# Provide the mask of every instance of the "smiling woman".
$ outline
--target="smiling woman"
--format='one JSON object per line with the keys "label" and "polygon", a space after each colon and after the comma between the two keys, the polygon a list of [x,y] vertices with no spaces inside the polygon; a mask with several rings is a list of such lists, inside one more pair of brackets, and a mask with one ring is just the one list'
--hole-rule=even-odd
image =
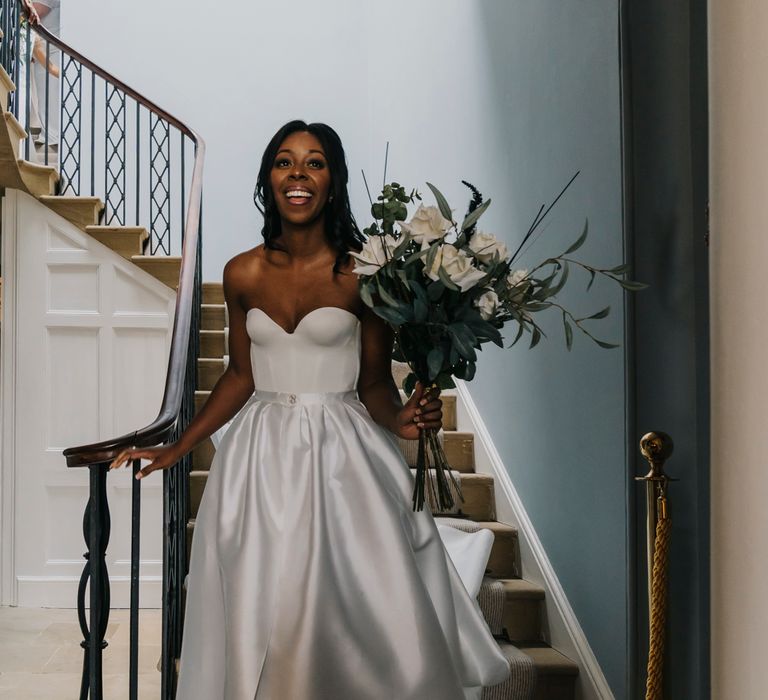
{"label": "smiling woman", "polygon": [[325,700],[332,698],[423,700],[464,700],[477,697],[480,686],[500,684],[510,676],[510,665],[490,631],[475,599],[494,537],[488,529],[453,534],[476,559],[473,572],[461,574],[450,557],[431,511],[410,509],[413,477],[397,439],[416,440],[421,430],[442,427],[442,402],[437,391],[418,385],[404,405],[392,375],[392,330],[362,302],[349,251],[360,251],[363,238],[350,212],[344,151],[337,133],[327,125],[292,121],[279,130],[266,147],[254,196],[264,215],[263,244],[235,256],[225,265],[223,287],[229,314],[229,363],[204,405],[175,444],[148,450],[129,450],[115,462],[138,456],[154,460],[137,475],[168,467],[222,427],[196,518],[190,557],[177,700]]}

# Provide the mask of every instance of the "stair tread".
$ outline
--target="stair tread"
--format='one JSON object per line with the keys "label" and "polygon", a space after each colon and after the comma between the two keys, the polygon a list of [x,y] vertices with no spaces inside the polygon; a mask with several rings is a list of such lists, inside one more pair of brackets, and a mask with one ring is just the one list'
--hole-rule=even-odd
{"label": "stair tread", "polygon": [[558,651],[544,643],[529,642],[512,644],[503,640],[498,640],[503,653],[514,648],[526,654],[533,660],[539,674],[577,676],[579,671],[578,666],[575,662]]}
{"label": "stair tread", "polygon": [[[38,200],[44,203],[53,202],[60,202],[64,203],[73,202],[88,202],[94,204],[98,203],[102,208],[104,205],[101,199],[97,196],[62,195],[44,195],[37,198]],[[42,166],[41,167],[50,168],[53,166]],[[36,166],[40,164],[32,164]]]}
{"label": "stair tread", "polygon": [[131,256],[131,259],[137,262],[147,262],[163,264],[173,264],[181,261],[181,256],[170,256],[162,255],[158,256],[154,255],[145,255],[137,254]]}
{"label": "stair tread", "polygon": [[[32,172],[35,172],[41,174],[54,174],[58,177],[58,172],[55,167],[21,159],[17,160],[19,168]],[[51,198],[58,199],[57,195],[43,195],[38,199]]]}
{"label": "stair tread", "polygon": [[98,225],[88,225],[86,228],[86,232],[91,233],[100,233],[104,232],[117,233],[128,233],[132,234],[141,233],[145,237],[149,236],[146,228],[142,226]]}
{"label": "stair tread", "polygon": [[520,600],[527,599],[543,600],[545,597],[545,590],[540,586],[523,578],[500,578],[495,580],[502,582],[505,589],[505,594],[508,599]]}
{"label": "stair tread", "polygon": [[12,129],[17,133],[19,140],[27,138],[27,133],[23,126],[14,115],[10,112],[4,111],[3,114],[8,125]]}
{"label": "stair tread", "polygon": [[12,92],[16,90],[15,84],[10,76],[4,68],[0,65],[0,81],[5,87],[8,92]]}

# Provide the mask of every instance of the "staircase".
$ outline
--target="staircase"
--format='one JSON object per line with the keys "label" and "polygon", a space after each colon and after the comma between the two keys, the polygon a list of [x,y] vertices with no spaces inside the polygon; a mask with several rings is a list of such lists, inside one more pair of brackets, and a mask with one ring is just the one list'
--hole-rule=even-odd
{"label": "staircase", "polygon": [[[441,395],[443,402],[444,449],[451,467],[460,473],[462,490],[465,500],[459,513],[434,514],[447,524],[467,529],[477,526],[492,530],[495,539],[478,599],[484,615],[503,652],[510,658],[520,650],[532,659],[537,673],[536,700],[574,700],[578,668],[576,664],[546,644],[543,626],[543,612],[544,590],[521,577],[517,529],[497,521],[493,477],[475,471],[473,434],[456,430],[456,394],[445,390]],[[227,352],[227,313],[221,284],[204,283],[201,309],[200,356],[198,360],[198,389],[195,402],[197,411],[204,404],[218,379],[225,370],[225,356]],[[187,562],[188,566],[197,513],[215,450],[208,438],[194,450],[189,486],[191,516],[187,524]],[[485,690],[483,697],[504,700],[515,697],[505,683]],[[393,363],[393,374],[399,387],[407,369],[400,363]]]}
{"label": "staircase", "polygon": [[0,66],[0,104],[2,108],[3,126],[0,126],[0,186],[18,189],[34,197],[40,202],[75,225],[86,233],[113,250],[173,289],[177,289],[181,262],[181,256],[155,256],[145,255],[150,233],[142,226],[101,225],[105,209],[104,201],[97,196],[58,195],[59,174],[56,168],[28,161],[20,157],[20,144],[27,139],[27,133],[11,112],[7,109],[8,97],[16,88],[11,78],[2,66]]}

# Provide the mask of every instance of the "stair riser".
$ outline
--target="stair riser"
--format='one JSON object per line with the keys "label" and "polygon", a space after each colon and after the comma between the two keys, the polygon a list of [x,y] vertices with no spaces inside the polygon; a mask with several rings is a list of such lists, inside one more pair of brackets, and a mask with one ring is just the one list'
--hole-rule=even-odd
{"label": "stair riser", "polygon": [[123,257],[129,260],[135,255],[142,255],[143,242],[144,238],[140,232],[103,231],[90,229],[85,230],[89,235],[108,247]]}
{"label": "stair riser", "polygon": [[89,226],[98,225],[100,213],[103,209],[103,204],[97,198],[83,197],[61,197],[51,196],[49,197],[41,197],[40,201],[75,225],[84,230]]}
{"label": "stair riser", "polygon": [[180,260],[165,260],[160,257],[156,259],[146,258],[139,260],[132,258],[132,261],[145,271],[153,276],[167,286],[175,290],[179,282]]}
{"label": "stair riser", "polygon": [[225,369],[224,362],[207,358],[198,360],[198,366],[197,381],[198,390],[205,391],[211,391],[220,378],[224,373]]}
{"label": "stair riser", "polygon": [[200,331],[200,349],[201,357],[208,358],[221,358],[226,354],[225,339],[224,331]]}
{"label": "stair riser", "polygon": [[192,470],[197,471],[205,471],[209,470],[215,453],[215,449],[213,443],[209,438],[204,441],[193,450],[192,457]]}
{"label": "stair riser", "polygon": [[481,521],[489,521],[496,520],[494,487],[492,483],[469,483],[463,482],[461,485],[464,498],[464,502],[459,502],[459,514],[472,520]]}
{"label": "stair riser", "polygon": [[216,330],[223,331],[225,327],[225,306],[221,305],[203,305],[201,308],[201,329],[208,330]]}
{"label": "stair riser", "polygon": [[203,289],[202,304],[224,304],[225,300],[222,283],[203,282]]}
{"label": "stair riser", "polygon": [[576,678],[571,676],[562,676],[553,674],[541,673],[537,679],[537,685],[534,700],[574,700],[576,692]]}
{"label": "stair riser", "polygon": [[542,641],[541,626],[542,599],[519,599],[517,600],[507,600],[504,605],[502,623],[505,635],[511,642]]}
{"label": "stair riser", "polygon": [[518,538],[516,532],[505,532],[503,533],[495,533],[494,541],[489,558],[485,574],[497,578],[520,578],[519,553]]}

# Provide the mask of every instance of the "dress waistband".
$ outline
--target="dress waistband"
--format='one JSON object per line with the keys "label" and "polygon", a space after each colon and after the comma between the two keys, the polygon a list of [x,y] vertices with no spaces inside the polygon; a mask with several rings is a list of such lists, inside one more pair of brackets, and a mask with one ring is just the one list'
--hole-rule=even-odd
{"label": "dress waistband", "polygon": [[248,401],[263,401],[283,404],[287,406],[297,405],[335,402],[340,401],[344,401],[357,398],[357,390],[347,390],[328,392],[305,392],[295,393],[271,391],[256,389]]}

